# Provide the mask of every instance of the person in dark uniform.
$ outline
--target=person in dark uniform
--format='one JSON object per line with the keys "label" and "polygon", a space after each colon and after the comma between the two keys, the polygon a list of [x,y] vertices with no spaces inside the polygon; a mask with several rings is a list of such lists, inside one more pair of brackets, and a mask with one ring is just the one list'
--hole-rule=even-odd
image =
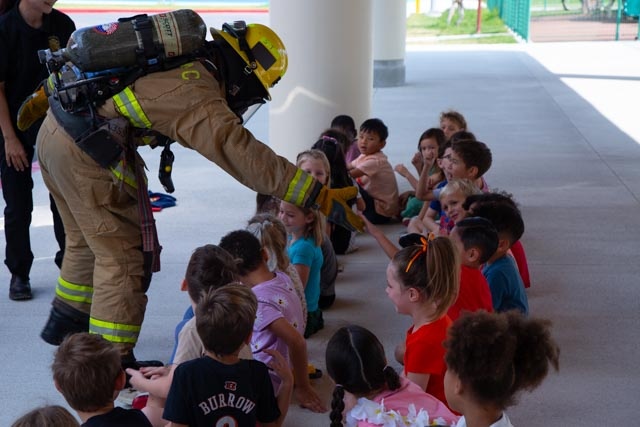
{"label": "person in dark uniform", "polygon": [[[20,105],[48,75],[47,67],[39,62],[38,50],[48,48],[54,50],[66,44],[75,27],[74,23],[67,15],[51,8],[56,0],[0,0],[0,128],[2,132],[0,139],[0,176],[3,196],[6,204],[4,212],[4,226],[6,241],[6,255],[5,262],[11,274],[9,297],[13,300],[26,300],[32,297],[29,276],[34,257],[31,248],[29,231],[33,206],[32,192],[33,184],[31,173],[36,137],[42,120],[22,133],[17,127],[16,121]],[[54,232],[60,248],[55,257],[56,264],[61,268],[65,239],[64,230],[54,202],[50,197],[54,223]]]}

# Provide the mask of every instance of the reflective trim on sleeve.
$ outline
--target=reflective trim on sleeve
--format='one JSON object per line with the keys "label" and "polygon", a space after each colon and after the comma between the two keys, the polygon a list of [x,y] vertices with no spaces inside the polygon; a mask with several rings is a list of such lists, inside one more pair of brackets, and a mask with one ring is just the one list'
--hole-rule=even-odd
{"label": "reflective trim on sleeve", "polygon": [[114,96],[112,98],[119,113],[128,119],[133,126],[139,128],[151,128],[152,124],[142,109],[135,95],[131,89],[128,87]]}
{"label": "reflective trim on sleeve", "polygon": [[142,326],[136,325],[131,325],[102,321],[91,317],[89,323],[89,333],[99,334],[100,335],[107,340],[114,343],[136,343]]}
{"label": "reflective trim on sleeve", "polygon": [[93,287],[88,285],[82,285],[74,284],[65,280],[59,276],[56,288],[56,295],[61,299],[74,302],[90,304],[92,303]]}
{"label": "reflective trim on sleeve", "polygon": [[290,182],[283,199],[298,206],[303,206],[305,196],[309,188],[310,188],[314,181],[313,177],[300,169],[298,169],[292,180]]}

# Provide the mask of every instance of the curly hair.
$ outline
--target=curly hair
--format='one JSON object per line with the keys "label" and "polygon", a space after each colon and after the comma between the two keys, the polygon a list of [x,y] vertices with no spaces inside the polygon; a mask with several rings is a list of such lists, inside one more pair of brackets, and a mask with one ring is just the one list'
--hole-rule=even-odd
{"label": "curly hair", "polygon": [[503,409],[516,403],[516,394],[521,390],[534,390],[548,374],[550,364],[558,371],[559,347],[550,335],[550,321],[541,319],[529,319],[517,311],[502,313],[488,313],[484,310],[473,313],[466,313],[455,322],[448,331],[448,337],[444,344],[447,350],[445,358],[448,369],[454,372],[463,384],[470,389],[474,400],[482,404],[489,404]]}

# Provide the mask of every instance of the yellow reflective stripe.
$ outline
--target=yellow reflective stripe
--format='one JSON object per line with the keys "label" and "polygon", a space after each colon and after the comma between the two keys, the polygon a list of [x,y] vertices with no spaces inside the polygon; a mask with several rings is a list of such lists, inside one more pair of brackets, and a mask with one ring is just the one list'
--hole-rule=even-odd
{"label": "yellow reflective stripe", "polygon": [[137,184],[135,174],[130,168],[125,167],[123,162],[121,159],[116,166],[110,166],[110,171],[115,175],[118,180],[123,181],[127,184],[134,188],[137,188]]}
{"label": "yellow reflective stripe", "polygon": [[90,304],[92,303],[93,287],[86,285],[80,285],[74,284],[65,280],[59,276],[56,288],[56,295],[63,299],[70,301]]}
{"label": "yellow reflective stripe", "polygon": [[288,202],[292,203],[298,206],[302,206],[304,201],[304,197],[307,191],[313,183],[313,177],[299,169],[298,169],[296,173],[293,178],[289,184],[287,191],[283,199]]}
{"label": "yellow reflective stripe", "polygon": [[142,326],[136,325],[129,325],[103,321],[91,317],[89,323],[89,332],[100,335],[107,340],[116,343],[136,343]]}
{"label": "yellow reflective stripe", "polygon": [[141,128],[151,128],[151,123],[141,107],[132,90],[128,87],[121,92],[112,97],[118,111],[129,120],[134,127]]}
{"label": "yellow reflective stripe", "polygon": [[48,93],[51,94],[53,93],[55,86],[55,78],[54,74],[51,74],[47,79],[47,81]]}
{"label": "yellow reflective stripe", "polygon": [[153,136],[144,136],[141,138],[144,144],[145,145],[149,145],[155,142],[155,137]]}

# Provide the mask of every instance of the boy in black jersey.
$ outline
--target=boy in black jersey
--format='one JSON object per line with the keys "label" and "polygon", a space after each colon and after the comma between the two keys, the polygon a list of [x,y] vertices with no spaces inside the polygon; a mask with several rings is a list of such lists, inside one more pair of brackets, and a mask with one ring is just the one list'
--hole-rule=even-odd
{"label": "boy in black jersey", "polygon": [[268,366],[280,376],[282,382],[277,399],[274,394],[267,366],[257,360],[243,360],[238,357],[241,347],[250,340],[257,309],[257,300],[251,289],[239,283],[231,283],[215,290],[211,290],[201,299],[196,308],[196,328],[205,348],[206,356],[180,364],[176,369],[166,402],[163,418],[170,421],[169,426],[207,427],[221,425],[254,427],[258,421],[262,426],[281,426],[287,413],[293,386],[293,375],[285,359],[277,351],[263,350],[275,358]]}

